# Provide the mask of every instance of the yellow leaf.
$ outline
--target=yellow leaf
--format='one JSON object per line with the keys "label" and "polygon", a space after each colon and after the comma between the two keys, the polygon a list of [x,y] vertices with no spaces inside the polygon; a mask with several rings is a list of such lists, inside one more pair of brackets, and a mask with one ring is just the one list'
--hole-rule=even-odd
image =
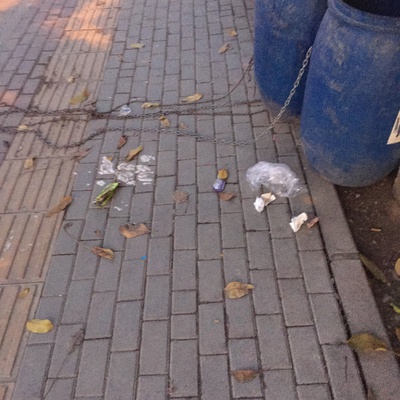
{"label": "yellow leaf", "polygon": [[161,123],[161,126],[164,128],[169,128],[170,126],[170,122],[167,117],[166,118],[163,114],[159,119]]}
{"label": "yellow leaf", "polygon": [[30,332],[37,333],[46,333],[52,330],[54,327],[53,323],[50,320],[46,319],[43,320],[39,319],[32,319],[26,323],[26,327]]}
{"label": "yellow leaf", "polygon": [[160,104],[156,102],[146,102],[142,104],[141,107],[144,108],[160,107]]}
{"label": "yellow leaf", "polygon": [[132,224],[124,224],[126,225],[121,225],[119,229],[120,233],[127,238],[132,238],[146,234],[151,232],[149,228],[145,225],[144,224],[140,224],[136,226]]}
{"label": "yellow leaf", "polygon": [[375,351],[387,351],[388,349],[386,343],[382,340],[369,333],[360,333],[352,335],[347,341],[348,346],[352,349],[356,351],[372,352]]}
{"label": "yellow leaf", "polygon": [[66,196],[52,209],[45,214],[45,217],[50,217],[62,211],[72,202],[73,198],[70,196]]}
{"label": "yellow leaf", "polygon": [[390,307],[391,305],[393,309],[396,313],[400,314],[400,307],[393,303],[390,303]]}
{"label": "yellow leaf", "polygon": [[28,293],[29,295],[30,289],[31,288],[26,288],[20,292],[17,297],[19,298],[23,298],[27,297]]}
{"label": "yellow leaf", "polygon": [[133,49],[140,49],[144,47],[145,45],[146,44],[138,43],[133,43],[129,46]]}
{"label": "yellow leaf", "polygon": [[365,256],[361,254],[359,254],[360,259],[363,265],[372,273],[375,278],[386,284],[387,280],[385,276],[375,263]]}
{"label": "yellow leaf", "polygon": [[182,102],[189,103],[195,102],[199,100],[203,97],[203,94],[197,93],[196,94],[188,96],[182,99]]}
{"label": "yellow leaf", "polygon": [[86,89],[84,89],[81,93],[75,96],[70,100],[70,104],[72,105],[76,105],[82,103],[87,100],[90,94],[88,90]]}
{"label": "yellow leaf", "polygon": [[24,124],[22,124],[18,126],[17,130],[20,131],[28,130],[29,128],[30,127]]}
{"label": "yellow leaf", "polygon": [[34,165],[34,158],[27,158],[24,163],[24,169],[29,169],[33,167]]}
{"label": "yellow leaf", "polygon": [[237,381],[241,383],[252,381],[254,379],[259,375],[259,372],[260,371],[248,369],[250,370],[240,370],[232,371],[232,374]]}
{"label": "yellow leaf", "polygon": [[144,147],[141,145],[133,149],[129,150],[129,151],[125,158],[125,161],[128,162],[130,161],[143,150]]}
{"label": "yellow leaf", "polygon": [[239,36],[238,35],[238,34],[236,30],[232,28],[233,29],[229,29],[228,32],[228,34],[233,37]]}
{"label": "yellow leaf", "polygon": [[222,46],[220,48],[218,52],[220,53],[218,54],[223,54],[227,52],[229,50],[230,46],[230,45],[231,44],[227,43]]}
{"label": "yellow leaf", "polygon": [[396,261],[395,266],[394,268],[397,275],[400,276],[400,258]]}
{"label": "yellow leaf", "polygon": [[188,127],[188,125],[184,123],[180,123],[178,127],[180,129],[187,129]]}
{"label": "yellow leaf", "polygon": [[176,203],[184,203],[188,201],[189,194],[188,193],[183,191],[177,191],[179,190],[175,191],[173,197]]}
{"label": "yellow leaf", "polygon": [[242,284],[244,283],[233,281],[235,282],[231,282],[225,287],[224,291],[227,298],[233,299],[237,299],[242,297],[248,294],[249,293],[249,289],[254,289],[254,286],[250,284]]}
{"label": "yellow leaf", "polygon": [[229,175],[227,169],[220,169],[218,172],[217,178],[222,180],[226,180],[227,179]]}
{"label": "yellow leaf", "polygon": [[218,193],[218,197],[221,199],[219,200],[228,201],[236,197],[236,193],[232,192],[220,192],[222,193]]}
{"label": "yellow leaf", "polygon": [[114,253],[111,249],[94,246],[91,250],[92,250],[93,253],[99,256],[110,260],[114,258]]}

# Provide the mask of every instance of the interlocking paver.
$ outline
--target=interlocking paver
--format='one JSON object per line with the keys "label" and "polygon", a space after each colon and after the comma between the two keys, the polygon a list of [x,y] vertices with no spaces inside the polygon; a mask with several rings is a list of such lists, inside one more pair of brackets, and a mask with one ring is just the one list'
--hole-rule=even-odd
{"label": "interlocking paver", "polygon": [[170,314],[170,300],[169,302],[170,294],[170,288],[171,280],[170,276],[166,275],[159,275],[155,276],[148,276],[146,283],[146,291],[144,305],[144,320],[156,320],[167,319]]}
{"label": "interlocking paver", "polygon": [[167,377],[158,375],[159,376],[140,376],[139,379],[137,395],[137,400],[146,400],[150,399],[155,400],[163,400],[166,398],[167,390]]}
{"label": "interlocking paver", "polygon": [[172,284],[173,290],[196,290],[197,286],[196,275],[196,250],[185,250],[181,251],[174,251],[173,268],[173,280]]}
{"label": "interlocking paver", "polygon": [[[273,370],[264,372],[265,396],[265,400],[274,400],[280,398],[290,400],[297,400],[294,376],[293,370]],[[311,398],[307,399],[311,400]]]}
{"label": "interlocking paver", "polygon": [[220,354],[226,354],[225,321],[222,303],[212,303],[208,304],[203,304],[199,306],[199,341],[200,353],[201,355]]}
{"label": "interlocking paver", "polygon": [[196,296],[196,291],[174,291],[172,294],[172,314],[183,314],[194,313],[197,311]]}
{"label": "interlocking paver", "polygon": [[223,355],[217,355],[215,356],[200,356],[201,384],[202,382],[202,399],[207,400],[212,400],[216,399],[223,400],[230,400],[230,391],[228,367],[227,356]]}

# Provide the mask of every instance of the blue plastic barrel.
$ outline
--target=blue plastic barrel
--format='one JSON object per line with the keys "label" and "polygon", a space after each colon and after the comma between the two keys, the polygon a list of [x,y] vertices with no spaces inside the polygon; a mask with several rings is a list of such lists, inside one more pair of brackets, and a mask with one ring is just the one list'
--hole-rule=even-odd
{"label": "blue plastic barrel", "polygon": [[[329,6],[316,37],[310,64],[301,119],[301,132],[304,149],[310,166],[328,180],[339,185],[357,187],[370,185],[380,180],[396,168],[400,160],[400,134],[396,144],[395,122],[400,108],[400,0],[329,0]],[[387,144],[389,137],[394,138],[394,144]]]}
{"label": "blue plastic barrel", "polygon": [[[307,50],[313,43],[320,23],[327,7],[327,0],[255,0],[254,63],[255,75],[259,90],[264,101],[274,108],[280,108],[287,98],[304,60]],[[306,76],[305,74],[287,111],[293,115],[299,115],[301,111]]]}

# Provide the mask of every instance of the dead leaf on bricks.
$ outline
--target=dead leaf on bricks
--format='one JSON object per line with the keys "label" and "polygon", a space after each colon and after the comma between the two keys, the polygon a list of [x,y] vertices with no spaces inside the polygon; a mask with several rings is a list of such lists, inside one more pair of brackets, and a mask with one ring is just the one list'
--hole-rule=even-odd
{"label": "dead leaf on bricks", "polygon": [[259,375],[259,372],[260,371],[248,369],[250,370],[240,370],[232,371],[232,374],[237,381],[241,383],[252,381],[254,379]]}
{"label": "dead leaf on bricks", "polygon": [[218,193],[218,195],[219,199],[224,201],[228,201],[236,197],[236,193],[232,192],[220,192],[222,193]]}
{"label": "dead leaf on bricks", "polygon": [[253,289],[255,288],[253,285],[249,284],[244,284],[240,282],[237,282],[233,281],[235,282],[231,282],[225,287],[224,291],[227,298],[233,299],[237,299],[242,297],[248,294],[249,293],[249,289]]}
{"label": "dead leaf on bricks", "polygon": [[91,251],[95,254],[103,258],[110,259],[111,261],[114,257],[114,253],[111,249],[98,247],[99,246],[95,246],[91,248]]}
{"label": "dead leaf on bricks", "polygon": [[102,238],[104,236],[103,232],[99,230],[95,230],[94,232],[97,237]]}
{"label": "dead leaf on bricks", "polygon": [[393,303],[390,303],[390,305],[396,313],[400,314],[400,307]]}
{"label": "dead leaf on bricks", "polygon": [[396,261],[395,266],[394,268],[396,273],[400,278],[400,258]]}
{"label": "dead leaf on bricks", "polygon": [[130,161],[143,150],[144,147],[141,145],[133,149],[129,150],[129,151],[125,158],[125,161],[128,162]]}
{"label": "dead leaf on bricks", "polygon": [[72,202],[73,198],[70,196],[66,196],[52,209],[45,214],[45,217],[50,217],[62,211]]}
{"label": "dead leaf on bricks", "polygon": [[218,54],[223,54],[227,52],[229,50],[230,46],[230,45],[231,44],[227,43],[222,46],[220,48],[218,52],[220,53]]}
{"label": "dead leaf on bricks", "polygon": [[133,49],[140,49],[144,47],[145,45],[146,44],[138,43],[133,43],[129,46]]}
{"label": "dead leaf on bricks", "polygon": [[178,191],[178,190],[174,192],[173,198],[176,203],[184,203],[188,201],[189,194],[188,193],[183,191]]}
{"label": "dead leaf on bricks", "polygon": [[79,161],[87,156],[90,152],[91,148],[86,148],[76,151],[71,157],[77,161]]}
{"label": "dead leaf on bricks", "polygon": [[34,159],[32,156],[31,158],[27,158],[24,163],[24,169],[29,169],[33,167],[34,165]]}
{"label": "dead leaf on bricks", "polygon": [[154,102],[146,102],[141,105],[142,108],[147,108],[160,107],[160,103]]}
{"label": "dead leaf on bricks", "polygon": [[184,123],[180,123],[178,126],[179,129],[187,129],[188,127],[188,125]]}
{"label": "dead leaf on bricks", "polygon": [[238,36],[238,34],[236,30],[232,28],[233,29],[229,29],[228,32],[229,36],[234,37]]}
{"label": "dead leaf on bricks", "polygon": [[159,119],[162,127],[165,128],[169,128],[170,126],[170,122],[167,117],[166,118],[163,114]]}
{"label": "dead leaf on bricks", "polygon": [[388,347],[384,341],[369,333],[359,333],[353,335],[347,341],[348,346],[353,350],[356,351],[372,352],[377,351],[388,351]]}
{"label": "dead leaf on bricks", "polygon": [[21,299],[27,297],[30,291],[30,288],[26,288],[24,289],[20,292],[19,293],[17,297]]}
{"label": "dead leaf on bricks", "polygon": [[319,222],[319,218],[317,217],[313,218],[310,222],[307,223],[307,228],[310,229],[316,224]]}
{"label": "dead leaf on bricks", "polygon": [[50,320],[46,319],[33,319],[28,321],[27,320],[26,327],[28,331],[35,333],[46,333],[51,331],[54,327],[53,323]]}
{"label": "dead leaf on bricks", "polygon": [[220,169],[218,172],[217,178],[222,180],[226,180],[227,179],[229,175],[227,169]]}
{"label": "dead leaf on bricks", "polygon": [[199,100],[203,97],[203,94],[197,93],[186,97],[182,99],[182,102],[189,103],[195,102]]}
{"label": "dead leaf on bricks", "polygon": [[395,333],[398,340],[400,341],[400,327],[398,327],[395,329]]}
{"label": "dead leaf on bricks", "polygon": [[365,256],[359,253],[359,257],[362,263],[372,274],[375,278],[379,280],[383,283],[387,284],[387,280],[385,276],[375,263]]}
{"label": "dead leaf on bricks", "polygon": [[84,89],[81,93],[75,96],[70,100],[70,104],[72,105],[76,105],[82,103],[87,100],[90,95],[89,91],[86,89]]}
{"label": "dead leaf on bricks", "polygon": [[117,149],[121,149],[126,143],[127,141],[127,137],[124,135],[122,135],[119,139],[117,147]]}
{"label": "dead leaf on bricks", "polygon": [[29,130],[29,126],[25,125],[26,124],[22,124],[18,126],[17,131],[22,131]]}
{"label": "dead leaf on bricks", "polygon": [[137,225],[129,224],[125,224],[120,226],[119,230],[121,234],[127,238],[134,238],[151,232],[149,228],[146,225],[142,224]]}

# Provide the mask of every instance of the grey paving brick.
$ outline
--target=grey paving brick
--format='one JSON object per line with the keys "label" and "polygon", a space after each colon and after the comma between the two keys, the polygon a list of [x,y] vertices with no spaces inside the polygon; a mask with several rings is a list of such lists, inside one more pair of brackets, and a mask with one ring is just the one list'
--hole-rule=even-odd
{"label": "grey paving brick", "polygon": [[205,223],[220,222],[219,213],[219,199],[215,193],[199,193],[198,198],[198,223]]}
{"label": "grey paving brick", "polygon": [[116,291],[118,287],[119,275],[121,269],[122,261],[122,256],[121,252],[114,252],[114,259],[110,260],[102,258],[99,263],[99,265],[96,276],[94,290],[98,292],[107,291]]}
{"label": "grey paving brick", "polygon": [[197,145],[197,165],[199,166],[212,165],[216,164],[216,159],[215,144],[211,142],[197,142],[196,147]]}
{"label": "grey paving brick", "polygon": [[239,338],[254,337],[255,335],[254,322],[254,315],[252,302],[250,296],[247,296],[240,299],[226,299],[226,305],[228,333],[229,338]]}
{"label": "grey paving brick", "polygon": [[175,151],[160,151],[159,156],[158,154],[157,175],[158,177],[171,176],[175,176],[176,172],[176,164],[177,156]]}
{"label": "grey paving brick", "polygon": [[[165,151],[174,151],[176,150],[176,146],[177,136],[174,134],[167,133],[163,133],[160,135],[159,144],[159,148],[160,154]],[[159,161],[160,163],[160,158]]]}
{"label": "grey paving brick", "polygon": [[[229,339],[229,345],[230,367],[231,371],[251,369],[256,370],[260,369],[257,358],[256,343],[254,339]],[[257,376],[255,379],[249,382],[240,383],[231,376],[231,381],[233,397],[258,397],[263,396],[260,377]]]}
{"label": "grey paving brick", "polygon": [[152,227],[152,231],[151,236],[154,237],[167,237],[172,235],[173,231],[173,205],[166,205],[158,206],[154,206]]}
{"label": "grey paving brick", "polygon": [[[181,185],[190,185],[195,183],[196,181],[196,160],[182,160],[178,161],[178,184]],[[178,142],[179,144],[179,139],[183,139],[179,137]]]}
{"label": "grey paving brick", "polygon": [[144,321],[142,327],[142,336],[140,358],[140,374],[166,374],[167,370],[168,340],[168,329],[169,321]]}
{"label": "grey paving brick", "polygon": [[276,314],[281,312],[281,302],[279,297],[277,281],[276,275],[274,271],[254,270],[250,272],[250,282],[256,287],[252,291],[252,295],[256,314]]}
{"label": "grey paving brick", "polygon": [[258,213],[255,209],[253,204],[256,196],[255,193],[254,198],[248,199],[242,199],[245,223],[245,227],[247,231],[264,231],[269,229],[269,226],[266,215],[266,212]]}
{"label": "grey paving brick", "polygon": [[175,216],[174,243],[174,249],[179,250],[196,249],[196,218],[193,214],[188,216]]}
{"label": "grey paving brick", "polygon": [[300,265],[296,243],[294,239],[273,239],[272,244],[276,269],[278,278],[298,278],[302,277],[302,273]]}
{"label": "grey paving brick", "polygon": [[325,372],[321,354],[316,335],[313,327],[296,327],[288,329],[288,335],[296,378],[297,384],[327,383],[327,378]]}
{"label": "grey paving brick", "polygon": [[165,400],[167,393],[167,376],[140,376],[139,381],[137,395],[137,400]]}
{"label": "grey paving brick", "polygon": [[281,370],[277,371],[264,371],[265,397],[265,399],[268,400],[285,399],[283,400],[297,400],[295,385],[294,380],[294,375],[293,370]]}
{"label": "grey paving brick", "polygon": [[148,262],[147,271],[147,275],[154,275],[169,274],[172,268],[171,249],[171,238],[150,238]]}
{"label": "grey paving brick", "polygon": [[197,286],[196,275],[196,251],[192,250],[186,250],[182,251],[174,251],[173,274],[173,290],[189,290],[191,289],[196,290]]}
{"label": "grey paving brick", "polygon": [[[62,227],[59,232],[55,246],[53,251],[53,255],[64,254],[76,254],[77,248],[77,242],[72,239],[71,237],[66,234]],[[74,221],[72,226],[67,228],[68,232],[75,238],[79,238],[83,225],[83,221]]]}
{"label": "grey paving brick", "polygon": [[183,203],[176,203],[175,206],[175,214],[178,215],[190,215],[197,214],[197,188],[194,184],[190,186],[181,186],[177,187],[177,190],[186,192],[189,196],[187,202]]}
{"label": "grey paving brick", "polygon": [[172,397],[195,396],[198,394],[198,363],[197,340],[179,340],[171,342],[170,378],[175,388],[170,395]]}
{"label": "grey paving brick", "polygon": [[115,292],[103,292],[93,294],[88,317],[85,337],[88,339],[93,339],[106,338],[111,336],[115,301]]}
{"label": "grey paving brick", "polygon": [[226,353],[226,346],[225,329],[223,303],[211,303],[209,304],[205,304],[199,305],[199,345],[201,355],[220,354]]}
{"label": "grey paving brick", "polygon": [[131,200],[133,195],[134,188],[131,186],[124,187],[119,187],[115,193],[111,201],[109,213],[109,217],[113,218],[120,217],[129,217],[130,213]]}
{"label": "grey paving brick", "polygon": [[255,197],[259,194],[259,191],[253,191],[250,186],[248,182],[246,180],[246,171],[239,171],[239,184],[241,193],[241,197],[244,199],[250,199],[254,202]]}
{"label": "grey paving brick", "polygon": [[174,202],[173,196],[175,189],[175,176],[169,176],[167,177],[158,177],[156,181],[155,196],[155,204],[173,204]]}
{"label": "grey paving brick", "polygon": [[84,342],[77,380],[75,395],[76,397],[81,396],[102,396],[104,392],[104,386],[106,371],[107,360],[109,345],[109,340],[102,339],[100,340],[92,340]]}
{"label": "grey paving brick", "polygon": [[49,344],[43,344],[39,345],[29,346],[26,347],[14,389],[12,399],[26,399],[39,400],[43,398],[42,393],[42,388],[44,384],[46,376],[46,369],[50,359],[51,345]]}
{"label": "grey paving brick", "polygon": [[215,182],[217,175],[217,169],[215,165],[205,165],[201,166],[197,166],[197,181],[198,191],[201,192],[212,192],[213,183]]}
{"label": "grey paving brick", "polygon": [[219,224],[198,224],[198,249],[199,259],[203,260],[216,259],[220,259],[221,255],[220,229]]}
{"label": "grey paving brick", "polygon": [[306,287],[307,293],[329,293],[333,291],[328,268],[326,257],[324,251],[318,251],[306,252],[300,251],[299,254]]}
{"label": "grey paving brick", "polygon": [[146,286],[144,308],[144,320],[155,320],[168,319],[170,314],[170,302],[169,298],[170,290],[170,276],[164,275],[157,276],[147,276]]}
{"label": "grey paving brick", "polygon": [[223,273],[220,260],[212,260],[208,261],[199,261],[198,264],[199,295],[199,302],[214,302],[223,301],[223,288],[222,273]]}
{"label": "grey paving brick", "polygon": [[72,281],[70,285],[63,313],[62,323],[86,323],[86,317],[90,302],[93,284],[92,280],[84,280],[82,281]]}
{"label": "grey paving brick", "polygon": [[70,194],[73,199],[72,203],[68,207],[65,215],[65,219],[70,220],[77,220],[82,219],[82,220],[86,218],[87,210],[89,204],[91,199],[91,191],[74,191]]}
{"label": "grey paving brick", "polygon": [[121,275],[118,292],[118,301],[138,300],[143,299],[145,279],[145,272],[144,261],[136,261],[127,261],[123,262],[121,269]]}
{"label": "grey paving brick", "polygon": [[136,352],[121,352],[117,353],[111,353],[110,362],[107,377],[107,382],[105,395],[104,400],[124,399],[129,399],[134,398],[134,394],[136,385],[136,372],[138,368],[137,363],[138,356]]}
{"label": "grey paving brick", "polygon": [[172,315],[171,320],[171,339],[193,339],[197,338],[196,315],[192,314],[187,315]]}
{"label": "grey paving brick", "polygon": [[104,242],[103,240],[104,247],[110,248],[115,251],[122,250],[124,249],[125,242],[125,238],[120,234],[119,229],[121,225],[126,224],[127,220],[124,216],[123,218],[108,218],[107,225],[104,237]]}
{"label": "grey paving brick", "polygon": [[94,240],[99,239],[95,232],[98,231],[104,231],[106,226],[107,214],[107,210],[101,209],[92,209],[88,210],[83,232],[81,236],[81,240]]}
{"label": "grey paving brick", "polygon": [[257,160],[256,153],[253,147],[247,146],[239,146],[241,147],[236,147],[236,156],[237,160],[238,168],[239,171],[243,170],[247,171],[247,169],[256,164]]}
{"label": "grey paving brick", "polygon": [[73,190],[87,190],[92,188],[95,180],[97,167],[97,163],[86,163],[84,164],[80,164],[77,169],[77,174],[73,186]]}
{"label": "grey paving brick", "polygon": [[240,200],[239,188],[237,184],[226,184],[224,192],[228,193],[232,193],[236,194],[236,197],[228,201],[226,201],[219,199],[220,209],[221,209],[221,213],[225,214],[238,213],[243,212],[241,198]]}
{"label": "grey paving brick", "polygon": [[247,232],[247,245],[249,257],[249,265],[251,269],[274,269],[274,263],[271,244],[271,241],[269,233],[265,231],[258,232]]}
{"label": "grey paving brick", "polygon": [[330,394],[329,387],[328,385],[319,384],[315,384],[313,385],[301,385],[297,386],[297,389],[299,400],[318,400],[322,399],[331,400],[332,398]]}
{"label": "grey paving brick", "polygon": [[135,193],[133,197],[130,214],[130,222],[137,223],[151,222],[152,213],[153,205],[153,193]]}
{"label": "grey paving brick", "polygon": [[222,243],[224,248],[232,248],[245,247],[245,236],[243,216],[240,212],[235,214],[222,214],[221,218],[222,236]]}
{"label": "grey paving brick", "polygon": [[312,320],[309,303],[302,279],[279,279],[278,282],[282,299],[282,304],[285,320],[287,326],[293,326],[312,325],[313,321]]}
{"label": "grey paving brick", "polygon": [[201,356],[200,359],[201,379],[202,397],[203,400],[230,400],[230,393],[228,369],[227,355],[217,355],[215,356]]}
{"label": "grey paving brick", "polygon": [[172,294],[172,310],[173,314],[182,314],[195,313],[197,310],[197,306],[196,291],[174,291]]}
{"label": "grey paving brick", "polygon": [[45,395],[47,400],[68,400],[72,398],[72,396],[74,385],[74,379],[48,379],[45,390]]}
{"label": "grey paving brick", "polygon": [[287,204],[270,204],[267,208],[268,217],[271,233],[272,238],[287,238],[294,237],[294,234],[289,225],[291,218]]}
{"label": "grey paving brick", "polygon": [[[178,137],[177,144],[178,144],[177,149],[178,147],[178,160],[192,160],[196,158],[196,141],[194,138],[186,137]],[[192,182],[188,183],[191,184]]]}
{"label": "grey paving brick", "polygon": [[69,255],[63,256],[53,256],[50,264],[45,283],[42,295],[45,296],[57,296],[61,295],[66,294],[69,281],[71,273],[73,267],[74,257]]}
{"label": "grey paving brick", "polygon": [[[284,133],[282,134],[276,134],[274,139],[277,149],[279,156],[292,155],[297,155],[297,151],[295,143],[293,139],[293,137],[289,132],[288,134]],[[288,124],[283,125],[286,131],[290,129]],[[275,130],[276,132],[276,127]]]}
{"label": "grey paving brick", "polygon": [[124,256],[124,260],[141,260],[147,257],[150,238],[150,234],[145,234],[147,235],[142,235],[138,237],[126,240]]}
{"label": "grey paving brick", "polygon": [[240,281],[246,283],[248,279],[247,268],[247,263],[246,254],[244,249],[226,249],[223,253],[223,265],[225,280],[227,282],[236,281]]}
{"label": "grey paving brick", "polygon": [[87,279],[91,279],[95,278],[99,261],[99,257],[91,251],[89,249],[95,246],[101,246],[101,240],[95,241],[86,241],[79,244],[75,265],[73,269],[73,274],[72,279],[76,280]]}

